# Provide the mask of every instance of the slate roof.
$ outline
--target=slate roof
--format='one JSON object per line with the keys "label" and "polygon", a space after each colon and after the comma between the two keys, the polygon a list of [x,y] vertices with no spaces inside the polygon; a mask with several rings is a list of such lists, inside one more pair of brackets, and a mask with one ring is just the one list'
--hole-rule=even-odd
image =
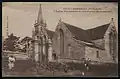
{"label": "slate roof", "polygon": [[75,39],[87,42],[91,42],[89,37],[86,31],[85,30],[72,25],[68,24],[64,22],[63,22],[70,31],[75,37],[74,36]]}
{"label": "slate roof", "polygon": [[110,24],[110,23],[106,24],[105,24],[101,26],[100,26],[90,29],[86,30],[88,35],[89,35],[90,39],[93,40],[99,39],[104,37],[105,33],[107,30]]}
{"label": "slate roof", "polygon": [[104,35],[108,28],[110,24],[110,23],[99,26],[94,28],[85,30],[77,27],[64,22],[63,22],[70,31],[75,37],[74,36],[75,39],[87,42],[91,42],[91,40],[94,40],[99,39],[104,37]]}
{"label": "slate roof", "polygon": [[52,38],[54,33],[55,33],[55,32],[47,29],[47,33],[49,37],[50,35],[50,38]]}
{"label": "slate roof", "polygon": [[99,26],[94,28],[85,30],[77,27],[64,22],[63,22],[69,30],[74,36],[75,39],[90,43],[92,43],[92,45],[90,45],[90,46],[102,49],[104,48],[100,47],[99,47],[95,45],[94,44],[92,41],[92,40],[96,40],[104,37],[104,35],[108,28],[110,24],[110,23]]}

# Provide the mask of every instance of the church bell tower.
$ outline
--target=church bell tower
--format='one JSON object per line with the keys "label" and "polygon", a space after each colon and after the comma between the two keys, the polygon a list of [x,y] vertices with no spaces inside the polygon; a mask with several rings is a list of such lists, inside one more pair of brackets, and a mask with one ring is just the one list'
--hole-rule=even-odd
{"label": "church bell tower", "polygon": [[45,50],[44,46],[45,48],[44,41],[47,41],[44,39],[45,33],[44,35],[46,28],[46,24],[44,20],[43,19],[42,8],[40,3],[39,8],[37,20],[35,20],[34,29],[32,33],[33,33],[32,36],[34,41],[33,46],[33,51],[34,55],[33,53],[35,61],[37,61],[42,62],[44,59],[44,52],[45,52],[44,48]]}

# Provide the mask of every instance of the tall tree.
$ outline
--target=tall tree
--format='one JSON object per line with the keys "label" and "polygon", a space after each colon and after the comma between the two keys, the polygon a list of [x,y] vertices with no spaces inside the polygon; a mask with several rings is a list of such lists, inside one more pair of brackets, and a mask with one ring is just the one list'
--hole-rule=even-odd
{"label": "tall tree", "polygon": [[12,32],[8,37],[9,38],[6,38],[3,44],[3,49],[12,51],[16,51],[17,50],[16,47],[17,41],[18,41],[20,37],[14,36]]}

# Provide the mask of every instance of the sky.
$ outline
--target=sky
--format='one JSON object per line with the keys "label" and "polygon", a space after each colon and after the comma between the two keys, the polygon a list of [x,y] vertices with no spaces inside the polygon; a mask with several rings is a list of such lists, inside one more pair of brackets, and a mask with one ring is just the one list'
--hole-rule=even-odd
{"label": "sky", "polygon": [[[74,25],[80,28],[87,29],[93,28],[98,26],[106,24],[111,22],[111,18],[114,18],[114,23],[117,30],[118,30],[118,4],[116,3],[110,3],[104,2],[106,3],[101,2],[101,3],[86,2],[68,3],[56,2],[52,3],[52,2],[47,3],[43,3],[37,2],[38,3],[28,2],[4,2],[2,5],[2,34],[5,38],[6,34],[7,18],[7,15],[9,20],[8,24],[9,28],[9,33],[13,33],[13,34],[18,36],[22,38],[26,36],[32,37],[32,29],[34,28],[35,20],[37,20],[38,13],[39,9],[39,4],[43,5],[42,6],[42,11],[44,20],[46,20],[47,26],[47,28],[54,31],[58,23],[60,18],[61,18],[62,21],[68,23],[72,25]],[[96,10],[92,8],[97,8],[98,10],[99,11],[109,11],[107,12],[55,12],[57,11],[55,10],[60,11],[66,10],[69,11],[73,11],[73,9],[74,7],[75,8],[79,11],[87,11],[89,10],[96,11]],[[74,9],[74,10],[75,11],[77,10]]]}

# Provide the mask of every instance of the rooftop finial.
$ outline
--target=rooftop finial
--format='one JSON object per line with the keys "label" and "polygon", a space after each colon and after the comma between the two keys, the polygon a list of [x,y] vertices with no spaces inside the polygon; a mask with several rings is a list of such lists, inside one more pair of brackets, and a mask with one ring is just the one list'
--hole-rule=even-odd
{"label": "rooftop finial", "polygon": [[60,17],[59,22],[61,22],[61,18]]}
{"label": "rooftop finial", "polygon": [[113,22],[113,18],[111,18],[111,22]]}

